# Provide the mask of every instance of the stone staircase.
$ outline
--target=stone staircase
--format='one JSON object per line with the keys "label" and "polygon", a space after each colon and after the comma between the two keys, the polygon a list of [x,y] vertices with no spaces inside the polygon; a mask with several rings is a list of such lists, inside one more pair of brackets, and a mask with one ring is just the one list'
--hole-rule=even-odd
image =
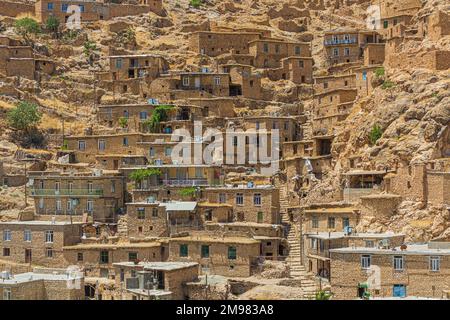
{"label": "stone staircase", "polygon": [[127,237],[128,235],[128,230],[127,217],[128,216],[124,215],[120,217],[117,226],[117,235],[121,237]]}

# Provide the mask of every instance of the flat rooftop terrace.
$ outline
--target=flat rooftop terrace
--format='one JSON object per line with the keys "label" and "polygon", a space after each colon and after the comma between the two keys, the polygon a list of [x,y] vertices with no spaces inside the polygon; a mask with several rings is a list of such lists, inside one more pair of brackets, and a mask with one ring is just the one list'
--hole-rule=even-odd
{"label": "flat rooftop terrace", "polygon": [[138,262],[140,263],[136,264],[133,262],[121,262],[112,264],[115,266],[124,267],[137,267],[135,266],[141,267],[145,270],[151,270],[170,271],[193,267],[198,265],[198,263],[196,262],[173,262],[167,261],[169,262]]}

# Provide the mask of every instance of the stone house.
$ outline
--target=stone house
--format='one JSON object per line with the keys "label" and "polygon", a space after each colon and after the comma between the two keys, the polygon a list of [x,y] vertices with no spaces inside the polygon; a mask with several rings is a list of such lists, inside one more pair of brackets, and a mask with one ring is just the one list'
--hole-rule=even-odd
{"label": "stone house", "polygon": [[118,174],[103,174],[100,170],[93,173],[80,173],[76,174],[51,172],[29,172],[29,178],[33,183],[31,194],[35,201],[35,210],[38,215],[43,216],[64,216],[68,219],[71,216],[91,216],[94,221],[107,222],[115,222],[119,213],[124,211],[124,196],[125,184],[124,177]]}
{"label": "stone house", "polygon": [[35,15],[39,22],[46,22],[49,16],[54,16],[62,23],[66,23],[75,10],[70,7],[72,4],[78,6],[81,17],[81,22],[91,22],[101,20],[108,20],[115,17],[126,16],[139,15],[151,12],[161,15],[164,11],[162,3],[162,0],[140,0],[139,4],[129,4],[113,3],[110,1],[80,0],[76,1],[56,0],[38,0],[35,5]]}
{"label": "stone house", "polygon": [[381,70],[382,66],[380,65],[373,65],[367,66],[365,65],[354,69],[356,81],[356,88],[358,91],[358,96],[367,96],[371,94],[375,88],[374,83],[375,85],[377,77],[376,74],[377,70]]}
{"label": "stone house", "polygon": [[116,288],[124,288],[125,292],[121,293],[121,300],[182,300],[186,298],[186,283],[190,282],[197,281],[199,272],[198,263],[192,262],[182,262],[177,261],[173,262],[139,262],[138,264],[127,262],[114,263],[115,272],[118,275],[115,279]]}
{"label": "stone house", "polygon": [[385,56],[385,44],[383,43],[370,43],[365,46],[363,53],[364,61],[364,66],[381,65],[383,64]]}
{"label": "stone house", "polygon": [[2,235],[2,249],[1,256],[2,260],[14,263],[26,263],[48,267],[66,267],[63,258],[62,250],[63,246],[76,244],[81,241],[82,223],[75,223],[59,221],[52,221],[32,220],[30,221],[22,221],[0,222],[0,232]]}
{"label": "stone house", "polygon": [[360,247],[371,248],[388,245],[388,246],[395,247],[402,245],[404,240],[404,235],[391,233],[357,233],[352,231],[350,232],[324,232],[306,233],[304,239],[304,246],[305,262],[308,271],[325,278],[330,279],[335,271],[332,259],[332,250],[339,248]]}
{"label": "stone house", "polygon": [[23,273],[12,275],[7,272],[3,272],[0,277],[0,300],[84,300],[84,276],[62,269],[50,269],[36,268],[31,272]]}
{"label": "stone house", "polygon": [[335,231],[343,232],[346,228],[351,227],[355,228],[358,224],[360,219],[360,213],[358,208],[350,206],[330,205],[311,205],[304,210],[303,211],[303,218],[302,220],[304,233],[325,232],[337,232]]}
{"label": "stone house", "polygon": [[313,82],[313,78],[312,73],[314,61],[312,57],[300,57],[290,56],[292,57],[287,57],[280,60],[280,67],[266,69],[266,73],[268,78],[273,81],[284,80],[289,80],[297,84],[309,84]]}
{"label": "stone house", "polygon": [[348,74],[332,74],[326,76],[314,77],[314,86],[313,86],[315,94],[320,94],[326,92],[330,90],[345,89],[353,88],[356,86],[355,81],[355,76],[352,72]]}
{"label": "stone house", "polygon": [[373,297],[390,297],[401,298],[409,296],[435,298],[442,298],[449,289],[450,278],[449,267],[450,251],[448,242],[430,242],[426,244],[408,244],[400,247],[388,246],[362,247],[358,245],[351,247],[330,250],[331,266],[331,289],[335,299],[354,299],[362,297],[368,293]]}
{"label": "stone house", "polygon": [[183,261],[198,262],[203,273],[208,273],[232,277],[247,277],[251,275],[251,269],[254,264],[256,257],[260,256],[260,242],[252,238],[235,236],[228,236],[218,237],[202,233],[197,234],[190,234],[189,236],[175,237],[169,239],[169,261]]}
{"label": "stone house", "polygon": [[380,43],[380,36],[376,31],[356,30],[345,30],[337,29],[326,32],[324,38],[324,45],[328,61],[330,65],[336,64],[357,62],[362,60],[364,47],[371,43]]}
{"label": "stone house", "polygon": [[285,58],[292,57],[302,58],[307,57],[311,57],[311,52],[310,43],[302,42],[292,42],[279,39],[265,39],[257,39],[249,42],[249,53],[254,57],[252,65],[257,68],[277,68],[281,67],[281,60]]}
{"label": "stone house", "polygon": [[203,198],[210,203],[221,203],[233,205],[234,221],[274,224],[280,224],[280,213],[279,190],[271,185],[258,185],[254,186],[248,185],[238,185],[235,186],[206,187],[203,194]]}
{"label": "stone house", "polygon": [[189,98],[185,100],[181,100],[181,102],[177,102],[177,104],[182,105],[194,105],[200,107],[203,118],[205,122],[205,118],[212,117],[220,117],[218,118],[227,117],[235,117],[234,106],[234,97],[213,97],[211,98]]}
{"label": "stone house", "polygon": [[230,77],[230,89],[229,96],[241,96],[245,98],[254,99],[258,100],[261,99],[261,75],[257,73],[252,72],[252,67],[247,65],[230,63],[229,63],[218,66],[220,71],[225,73],[229,73]]}
{"label": "stone house", "polygon": [[450,34],[450,27],[448,23],[449,18],[448,14],[442,11],[436,11],[431,14],[423,17],[419,20],[418,33],[419,36],[426,37],[433,41],[438,41],[442,38]]}
{"label": "stone house", "polygon": [[164,248],[159,242],[154,241],[152,242],[139,242],[131,243],[127,242],[107,243],[84,243],[73,245],[63,247],[64,262],[68,265],[75,265],[79,266],[86,276],[113,279],[118,277],[115,271],[114,263],[128,261],[134,263],[140,261],[160,261],[165,257]]}

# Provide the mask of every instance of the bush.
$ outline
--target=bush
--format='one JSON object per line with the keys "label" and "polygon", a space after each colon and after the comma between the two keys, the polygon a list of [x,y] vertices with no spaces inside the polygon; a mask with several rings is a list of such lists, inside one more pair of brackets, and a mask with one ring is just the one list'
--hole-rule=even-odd
{"label": "bush", "polygon": [[371,145],[374,145],[379,138],[381,138],[382,134],[382,132],[381,128],[378,124],[374,124],[374,125],[371,130],[369,134],[369,140]]}
{"label": "bush", "polygon": [[168,117],[168,112],[174,108],[174,106],[170,105],[159,105],[154,109],[150,118],[150,119],[145,122],[144,125],[146,125],[149,131],[155,133],[159,131],[159,126],[161,121],[167,121]]}
{"label": "bush", "polygon": [[120,117],[118,121],[119,126],[122,128],[126,128],[128,125],[128,118],[124,117]]}
{"label": "bush", "polygon": [[140,182],[146,178],[155,175],[160,175],[161,173],[161,171],[159,169],[155,168],[151,168],[149,169],[139,169],[135,170],[130,174],[129,178],[134,181],[136,182]]}
{"label": "bush", "polygon": [[191,197],[196,195],[197,189],[194,187],[186,187],[180,190],[180,195],[184,197]]}
{"label": "bush", "polygon": [[15,21],[14,26],[15,32],[23,37],[23,39],[28,43],[32,42],[31,41],[30,36],[35,35],[41,32],[41,29],[37,21],[31,18],[27,17],[24,18],[20,19],[19,19]]}
{"label": "bush", "polygon": [[330,299],[332,295],[332,294],[323,290],[322,291],[318,291],[315,296],[315,300],[330,300]]}
{"label": "bush", "polygon": [[195,8],[199,8],[201,6],[202,2],[202,0],[190,0],[190,1],[189,5]]}
{"label": "bush", "polygon": [[380,77],[384,76],[385,75],[385,71],[384,67],[380,67],[376,69],[375,72],[375,76],[379,78]]}
{"label": "bush", "polygon": [[56,35],[58,31],[60,24],[59,20],[54,16],[49,16],[46,21],[45,24],[45,28],[49,31],[53,32]]}
{"label": "bush", "polygon": [[395,83],[391,81],[387,80],[385,81],[384,81],[381,87],[383,88],[381,89],[388,89],[394,87]]}
{"label": "bush", "polygon": [[35,127],[40,122],[42,115],[38,110],[38,106],[35,104],[30,102],[22,101],[15,108],[11,110],[7,113],[7,121],[9,126],[15,130],[28,131]]}

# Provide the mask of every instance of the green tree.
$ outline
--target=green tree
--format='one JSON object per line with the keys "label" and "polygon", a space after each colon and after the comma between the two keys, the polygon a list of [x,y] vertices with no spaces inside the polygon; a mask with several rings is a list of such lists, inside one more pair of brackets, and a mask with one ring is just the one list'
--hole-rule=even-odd
{"label": "green tree", "polygon": [[8,112],[7,117],[7,121],[10,127],[16,130],[29,131],[37,126],[41,119],[42,115],[38,110],[38,106],[35,104],[30,102],[22,101],[13,109]]}
{"label": "green tree", "polygon": [[369,140],[371,145],[374,145],[379,138],[381,138],[382,134],[382,130],[380,126],[378,124],[374,124],[374,125],[369,133]]}
{"label": "green tree", "polygon": [[159,128],[160,122],[167,121],[168,119],[168,112],[174,109],[174,105],[159,105],[154,109],[150,118],[150,119],[145,122],[144,125],[146,125],[149,131],[155,133],[159,132]]}
{"label": "green tree", "polygon": [[15,21],[14,26],[15,32],[20,35],[24,39],[26,43],[30,44],[32,43],[31,38],[32,35],[35,35],[41,32],[41,30],[40,26],[37,21],[31,18],[27,17],[23,18],[22,18]]}
{"label": "green tree", "polygon": [[330,300],[330,299],[332,296],[333,295],[329,292],[327,292],[323,290],[319,291],[318,291],[315,296],[315,300]]}
{"label": "green tree", "polygon": [[197,193],[197,188],[195,187],[186,187],[182,189],[181,188],[180,192],[179,192],[181,196],[186,197],[192,197],[196,195]]}
{"label": "green tree", "polygon": [[139,186],[142,181],[150,176],[159,175],[161,174],[161,171],[157,168],[151,168],[147,169],[137,169],[132,172],[129,176],[129,178],[135,182],[136,186]]}
{"label": "green tree", "polygon": [[60,24],[59,20],[54,16],[49,16],[46,21],[45,23],[45,27],[48,31],[53,32],[54,36],[57,37],[58,31]]}

